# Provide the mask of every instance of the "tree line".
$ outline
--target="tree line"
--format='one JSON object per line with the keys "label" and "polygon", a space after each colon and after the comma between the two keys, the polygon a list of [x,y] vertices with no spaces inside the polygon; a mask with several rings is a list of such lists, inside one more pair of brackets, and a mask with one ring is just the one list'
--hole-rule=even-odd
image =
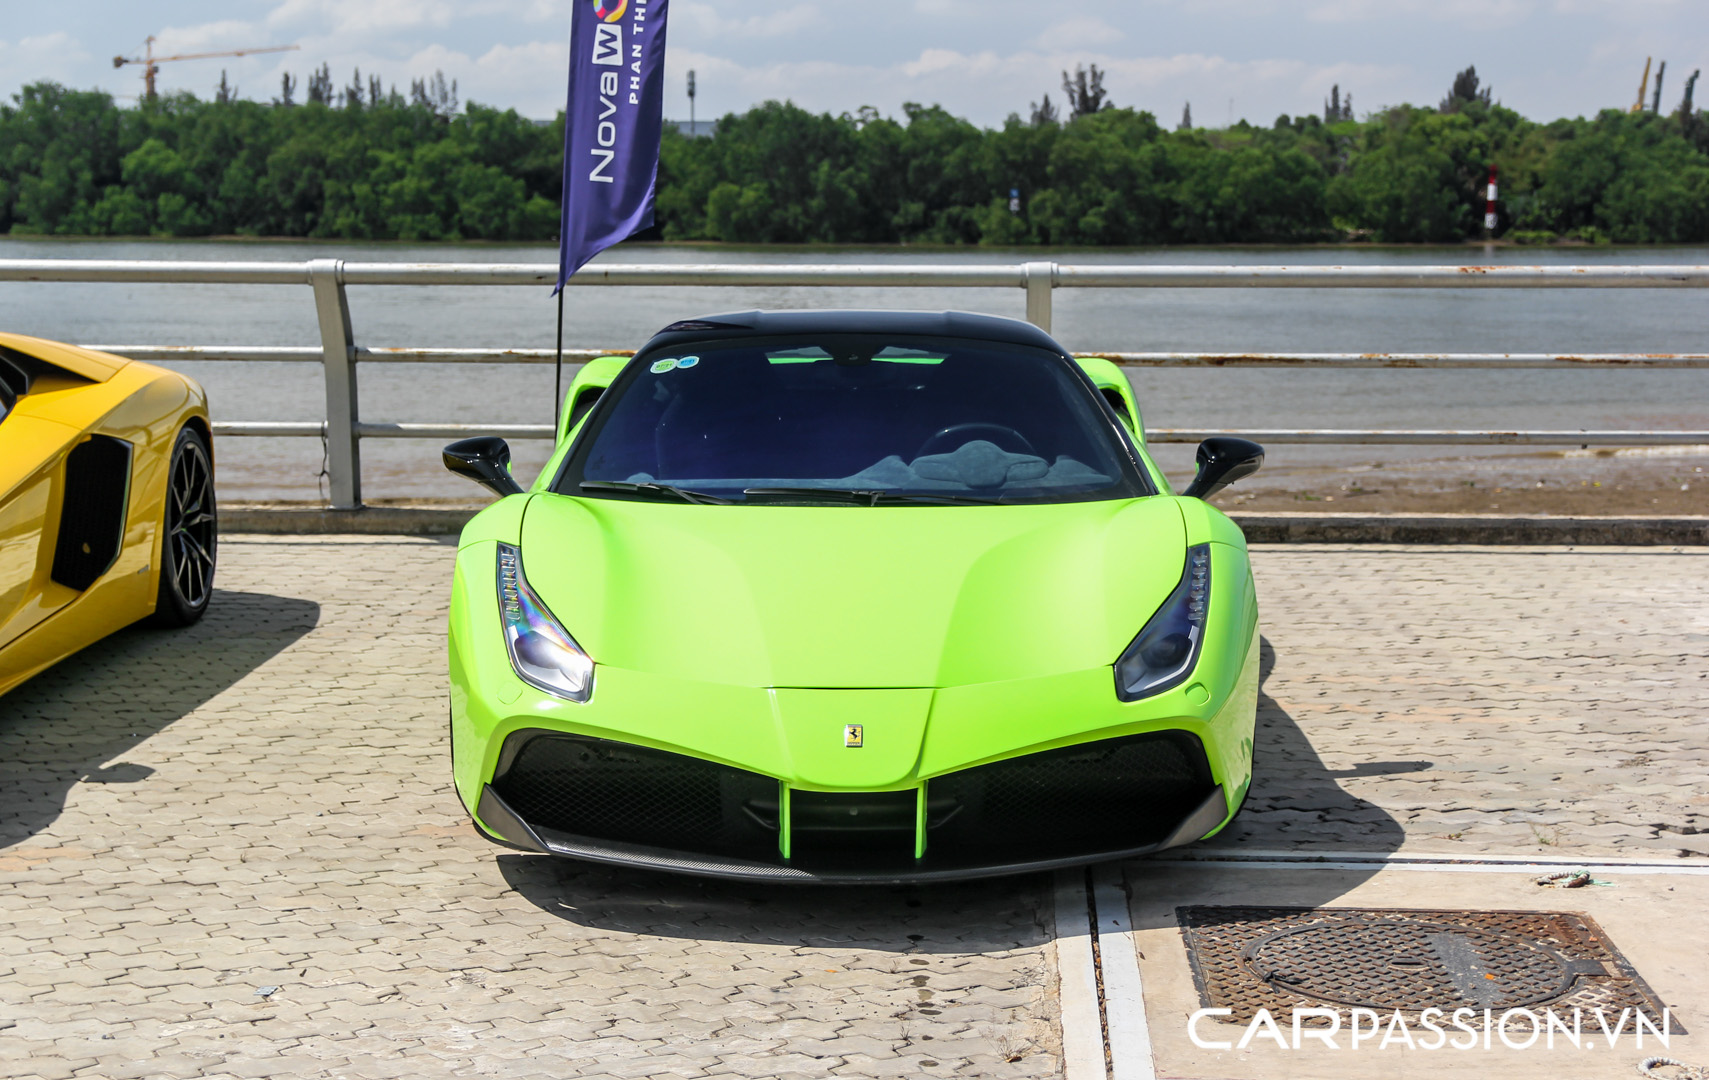
{"label": "tree line", "polygon": [[[1437,107],[1394,106],[1357,119],[1338,93],[1319,115],[1280,116],[1272,125],[1166,129],[1148,112],[1112,105],[1095,69],[1064,76],[1065,110],[1045,99],[989,130],[933,106],[907,104],[896,118],[869,108],[833,116],[774,101],[721,119],[712,138],[689,138],[666,125],[653,239],[742,243],[864,243],[1110,245],[1336,241],[1457,242],[1482,236],[1485,185],[1491,164],[1501,171],[1499,234],[1519,241],[1709,242],[1709,119],[1686,98],[1673,113],[1606,110],[1594,117],[1536,123],[1499,104],[1468,68]],[[123,109],[104,93],[33,83],[0,108],[0,229],[15,235],[239,235],[402,240],[550,240],[557,232],[563,117],[544,124],[475,103],[460,105],[442,77],[415,83],[408,97],[357,77],[339,89],[324,68],[314,73],[300,104],[289,81],[272,104],[243,100],[226,88],[207,101],[182,93]]]}
{"label": "tree line", "polygon": [[220,95],[206,102],[187,94],[166,95],[133,108],[118,108],[109,95],[41,83],[27,86],[0,110],[0,229],[16,234],[205,236],[232,235],[419,240],[547,240],[557,233],[562,127],[543,128],[517,114],[472,104],[459,108],[442,78],[417,84],[410,99],[357,79],[340,94],[323,68],[311,77],[305,104],[289,104],[294,83],[284,85],[285,100],[267,104]]}

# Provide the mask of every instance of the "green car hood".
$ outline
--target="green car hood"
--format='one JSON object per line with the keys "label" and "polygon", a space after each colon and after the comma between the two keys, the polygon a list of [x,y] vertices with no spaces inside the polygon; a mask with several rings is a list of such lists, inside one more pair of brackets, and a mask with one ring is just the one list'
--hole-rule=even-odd
{"label": "green car hood", "polygon": [[546,495],[529,500],[520,532],[524,572],[536,592],[597,664],[682,679],[754,687],[827,688],[930,688],[1030,678],[1111,664],[1180,580],[1184,562],[1184,524],[1175,498],[985,507],[715,506]]}

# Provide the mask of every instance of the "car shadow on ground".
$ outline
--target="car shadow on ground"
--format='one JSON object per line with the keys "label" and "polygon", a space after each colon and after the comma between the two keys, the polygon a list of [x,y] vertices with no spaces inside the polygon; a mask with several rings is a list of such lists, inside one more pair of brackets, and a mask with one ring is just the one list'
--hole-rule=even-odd
{"label": "car shadow on ground", "polygon": [[135,783],[146,779],[154,770],[121,759],[137,745],[231,686],[314,628],[320,615],[319,605],[305,599],[216,589],[206,616],[193,627],[169,630],[135,624],[70,656],[0,698],[0,850],[33,837],[59,817],[71,788],[80,783]]}
{"label": "car shadow on ground", "polygon": [[[1430,761],[1370,761],[1342,769],[1329,769],[1292,715],[1263,690],[1277,664],[1277,653],[1267,637],[1260,642],[1260,688],[1255,735],[1254,780],[1246,803],[1237,818],[1222,833],[1183,852],[1164,853],[1160,858],[1171,859],[1184,855],[1233,856],[1245,851],[1300,851],[1332,859],[1337,853],[1388,854],[1398,850],[1406,838],[1404,826],[1387,811],[1343,788],[1338,779],[1420,772],[1433,768]],[[1209,903],[1233,874],[1244,880],[1268,872],[1264,869],[1223,866],[1183,867],[1172,861],[1168,887],[1179,890],[1183,876],[1204,882],[1203,897],[1183,896],[1179,904]],[[1296,898],[1289,906],[1319,906],[1328,904],[1374,876],[1381,866],[1373,860],[1369,867],[1316,875],[1322,887],[1303,905]],[[1126,863],[1128,885],[1137,900],[1148,885],[1147,860],[1141,859]]]}
{"label": "car shadow on ground", "polygon": [[990,880],[927,885],[778,885],[722,881],[596,865],[554,856],[500,855],[496,863],[507,882],[520,895],[551,915],[601,931],[804,948],[856,949],[901,953],[982,953],[1041,946],[1050,937],[1050,877],[1036,874]]}

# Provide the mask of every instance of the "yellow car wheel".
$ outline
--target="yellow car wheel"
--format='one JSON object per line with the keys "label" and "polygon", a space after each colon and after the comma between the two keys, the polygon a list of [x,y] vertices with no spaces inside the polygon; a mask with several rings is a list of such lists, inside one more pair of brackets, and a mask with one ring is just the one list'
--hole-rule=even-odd
{"label": "yellow car wheel", "polygon": [[211,598],[217,550],[217,523],[211,459],[204,437],[192,427],[181,429],[172,452],[163,519],[159,589],[153,621],[158,625],[178,627],[190,625],[202,617]]}

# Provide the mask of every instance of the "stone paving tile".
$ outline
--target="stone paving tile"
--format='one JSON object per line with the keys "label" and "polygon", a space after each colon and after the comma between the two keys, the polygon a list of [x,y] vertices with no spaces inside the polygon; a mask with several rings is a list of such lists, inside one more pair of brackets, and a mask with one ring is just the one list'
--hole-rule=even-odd
{"label": "stone paving tile", "polygon": [[[678,880],[510,853],[475,836],[450,786],[445,748],[444,620],[452,547],[420,540],[230,538],[221,546],[220,589],[207,620],[186,632],[128,629],[0,699],[0,1077],[327,1077],[806,1076],[1059,1075],[1048,883],[1040,877],[942,888],[794,890]],[[1020,1060],[984,1066],[1018,1047]]]}

